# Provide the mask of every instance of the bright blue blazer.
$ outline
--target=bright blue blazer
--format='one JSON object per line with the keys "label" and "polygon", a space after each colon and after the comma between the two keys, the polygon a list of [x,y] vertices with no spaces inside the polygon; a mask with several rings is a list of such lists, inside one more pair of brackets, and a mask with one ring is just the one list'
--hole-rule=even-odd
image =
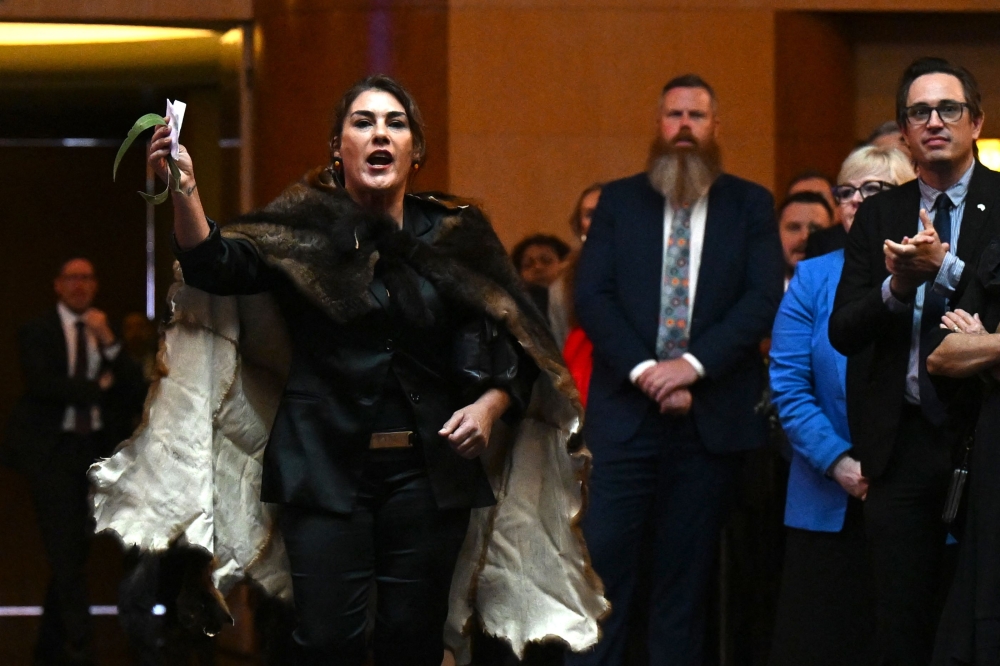
{"label": "bright blue blazer", "polygon": [[785,524],[790,527],[823,532],[837,532],[842,529],[849,495],[826,472],[840,456],[851,449],[846,409],[846,357],[832,348],[828,336],[828,324],[844,262],[844,251],[840,250],[798,264],[796,272],[782,301],[773,327],[770,370],[772,397],[782,425],[793,449],[786,503]]}

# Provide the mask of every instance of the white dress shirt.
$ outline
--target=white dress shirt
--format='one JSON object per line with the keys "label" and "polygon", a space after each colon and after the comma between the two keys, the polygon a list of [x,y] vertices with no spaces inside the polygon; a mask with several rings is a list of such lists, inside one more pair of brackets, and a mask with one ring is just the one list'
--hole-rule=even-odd
{"label": "white dress shirt", "polygon": [[[706,194],[697,200],[691,208],[690,221],[689,272],[688,276],[689,286],[688,309],[689,329],[694,307],[707,217],[708,195]],[[663,247],[667,246],[672,230],[674,218],[674,210],[668,200],[664,206],[663,239]],[[650,359],[637,364],[629,373],[630,382],[635,383],[646,370],[657,363],[657,359]],[[692,353],[686,353],[680,356],[693,366],[699,377],[704,377],[705,373],[704,367]]]}
{"label": "white dress shirt", "polygon": [[[77,350],[77,322],[81,320],[81,316],[76,314],[60,301],[57,308],[67,346],[67,369],[69,378],[74,376],[77,362],[76,354]],[[114,360],[120,352],[121,344],[117,342],[109,347],[102,349],[94,336],[88,329],[84,328],[87,350],[87,378],[91,380],[97,379],[103,360]],[[63,432],[71,432],[75,430],[75,409],[73,405],[69,405],[66,409],[63,424]],[[95,404],[91,410],[91,431],[99,431],[103,426],[99,407]]]}

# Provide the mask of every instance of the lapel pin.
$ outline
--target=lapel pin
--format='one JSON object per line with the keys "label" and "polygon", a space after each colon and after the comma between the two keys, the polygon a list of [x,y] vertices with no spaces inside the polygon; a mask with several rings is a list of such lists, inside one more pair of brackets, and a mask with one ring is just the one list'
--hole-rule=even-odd
{"label": "lapel pin", "polygon": [[985,211],[985,205],[981,203],[977,206],[980,211]]}

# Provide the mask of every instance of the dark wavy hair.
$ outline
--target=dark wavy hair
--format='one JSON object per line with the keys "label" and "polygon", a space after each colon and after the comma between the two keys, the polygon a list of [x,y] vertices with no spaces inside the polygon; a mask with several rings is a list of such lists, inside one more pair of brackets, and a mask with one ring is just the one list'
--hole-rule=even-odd
{"label": "dark wavy hair", "polygon": [[330,143],[331,153],[339,144],[348,112],[355,100],[364,92],[375,90],[390,94],[400,103],[406,114],[413,139],[413,148],[417,163],[422,164],[426,158],[426,145],[423,118],[415,100],[408,90],[393,78],[383,74],[375,74],[360,80],[344,93],[334,110],[334,117],[330,134]]}
{"label": "dark wavy hair", "polygon": [[928,74],[941,73],[953,76],[959,80],[962,85],[965,98],[970,110],[970,116],[974,119],[982,118],[981,94],[976,80],[969,70],[961,66],[953,64],[943,58],[931,57],[924,57],[916,60],[909,65],[904,72],[898,85],[896,99],[896,121],[900,128],[905,128],[907,120],[906,115],[907,98],[912,83],[918,78]]}
{"label": "dark wavy hair", "polygon": [[797,204],[809,204],[820,205],[826,212],[831,220],[834,218],[834,212],[829,203],[824,196],[816,192],[810,191],[802,191],[788,196],[781,204],[777,211],[777,217],[780,218],[783,213],[790,205]]}
{"label": "dark wavy hair", "polygon": [[522,239],[513,249],[511,253],[511,259],[517,271],[520,272],[522,262],[524,255],[528,248],[536,245],[550,247],[556,254],[560,260],[564,260],[570,252],[570,246],[556,236],[544,234],[535,234]]}

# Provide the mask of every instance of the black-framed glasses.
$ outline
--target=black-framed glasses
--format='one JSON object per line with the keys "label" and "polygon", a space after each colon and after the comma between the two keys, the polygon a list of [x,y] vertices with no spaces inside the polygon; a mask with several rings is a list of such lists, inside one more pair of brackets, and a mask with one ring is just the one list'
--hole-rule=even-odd
{"label": "black-framed glasses", "polygon": [[957,122],[962,118],[965,108],[971,108],[969,104],[950,100],[946,100],[941,102],[938,106],[931,106],[927,104],[916,104],[905,108],[906,118],[911,124],[918,125],[926,124],[930,120],[932,113],[936,111],[942,122],[949,123],[953,123]]}
{"label": "black-framed glasses", "polygon": [[856,193],[860,193],[862,200],[883,191],[893,188],[895,185],[886,181],[874,180],[862,182],[858,187],[847,185],[837,185],[832,188],[832,193],[839,203],[844,203],[852,199]]}

